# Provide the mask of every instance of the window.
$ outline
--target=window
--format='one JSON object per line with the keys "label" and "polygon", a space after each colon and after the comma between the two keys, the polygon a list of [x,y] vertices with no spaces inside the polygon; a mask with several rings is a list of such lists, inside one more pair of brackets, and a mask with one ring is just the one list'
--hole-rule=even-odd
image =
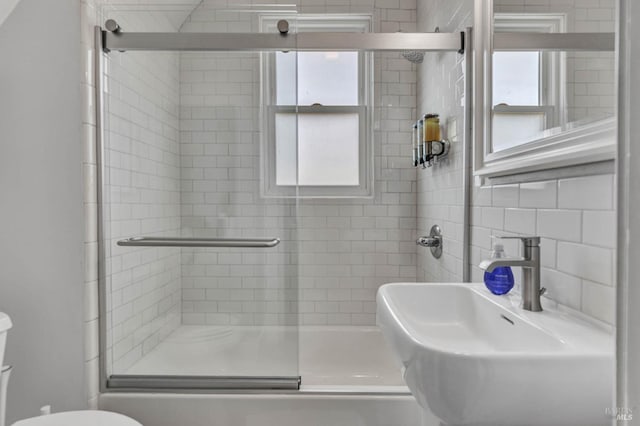
{"label": "window", "polygon": [[[263,141],[262,180],[263,195],[278,197],[366,197],[372,194],[372,153],[370,123],[370,55],[363,52],[300,52],[280,52],[264,54],[262,79],[264,104],[262,134]],[[371,18],[366,16],[340,15],[297,15],[290,22],[292,32],[314,31],[369,32]],[[263,17],[262,31],[272,31],[279,17]]]}
{"label": "window", "polygon": [[[565,86],[562,73],[561,54],[556,52],[514,51],[495,51],[493,55],[492,108],[492,152],[502,151],[536,139],[547,129],[562,125],[566,119],[561,115],[561,111],[565,111],[563,94],[560,89]],[[565,15],[539,14],[495,14],[494,31],[523,32],[560,32],[564,28]]]}

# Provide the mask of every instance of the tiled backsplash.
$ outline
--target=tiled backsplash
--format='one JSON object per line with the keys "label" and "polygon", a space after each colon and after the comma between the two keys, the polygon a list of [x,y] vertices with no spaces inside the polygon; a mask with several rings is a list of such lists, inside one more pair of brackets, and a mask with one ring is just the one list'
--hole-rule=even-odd
{"label": "tiled backsplash", "polygon": [[[614,176],[609,174],[511,185],[500,185],[475,188],[472,198],[471,245],[472,281],[482,281],[483,273],[477,266],[481,260],[489,257],[494,235],[541,235],[541,284],[548,289],[546,297],[572,310],[579,311],[609,325],[614,324],[614,292],[615,245]],[[520,248],[518,241],[504,241],[507,255],[518,256]],[[518,267],[513,270],[519,276]]]}

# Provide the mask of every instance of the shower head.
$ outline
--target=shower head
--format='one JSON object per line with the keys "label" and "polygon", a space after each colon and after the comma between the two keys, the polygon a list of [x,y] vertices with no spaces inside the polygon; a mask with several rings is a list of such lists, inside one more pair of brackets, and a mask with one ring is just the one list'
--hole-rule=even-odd
{"label": "shower head", "polygon": [[412,63],[416,64],[420,64],[423,62],[424,58],[424,52],[416,51],[403,51],[402,54],[403,57]]}
{"label": "shower head", "polygon": [[[424,52],[417,51],[415,50],[406,50],[401,53],[403,57],[404,58],[412,63],[416,64],[420,64],[423,62],[424,56]],[[403,31],[399,30],[398,29],[397,33],[401,33]]]}

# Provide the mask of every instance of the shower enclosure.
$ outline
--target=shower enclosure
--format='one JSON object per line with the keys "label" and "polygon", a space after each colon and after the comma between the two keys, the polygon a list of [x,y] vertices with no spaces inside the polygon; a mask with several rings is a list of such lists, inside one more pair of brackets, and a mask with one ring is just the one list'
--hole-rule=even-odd
{"label": "shower enclosure", "polygon": [[379,33],[380,19],[374,11],[352,8],[301,10],[288,5],[231,5],[205,1],[190,7],[158,6],[151,11],[125,7],[105,11],[105,28],[96,28],[96,101],[98,137],[99,238],[101,319],[102,390],[298,390],[303,386],[386,386],[386,391],[406,392],[399,369],[388,359],[383,340],[375,328],[375,291],[382,282],[415,280],[415,178],[411,157],[412,122],[415,118],[415,65],[408,61],[417,51],[456,55],[464,51],[465,33]]}

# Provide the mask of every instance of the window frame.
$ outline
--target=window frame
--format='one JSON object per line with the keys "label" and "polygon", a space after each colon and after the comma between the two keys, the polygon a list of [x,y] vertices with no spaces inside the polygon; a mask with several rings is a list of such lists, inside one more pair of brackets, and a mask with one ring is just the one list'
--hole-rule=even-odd
{"label": "window frame", "polygon": [[[264,51],[261,55],[261,84],[262,88],[261,115],[261,194],[263,198],[373,198],[373,104],[373,57],[371,53],[359,51],[358,56],[358,105],[277,105],[276,66],[276,53]],[[277,113],[305,114],[340,113],[357,113],[359,117],[359,185],[318,186],[314,185],[276,185],[276,154],[275,119]],[[292,14],[289,19],[290,32],[371,32],[372,17],[368,15],[340,14]],[[260,27],[263,32],[277,31],[276,22],[284,17],[280,15],[261,15],[260,20]]]}
{"label": "window frame", "polygon": [[[546,51],[539,51],[539,105],[535,106],[529,105],[507,105],[501,104],[495,105],[492,94],[491,125],[493,129],[495,114],[503,114],[540,113],[544,115],[544,124],[546,129],[564,126],[567,124],[566,67],[566,52]],[[494,28],[496,32],[531,32],[560,33],[566,31],[566,14],[554,13],[494,13]],[[489,152],[494,154],[493,139],[489,142]],[[515,148],[531,142],[525,142],[506,149]],[[498,51],[492,51],[492,56]]]}

